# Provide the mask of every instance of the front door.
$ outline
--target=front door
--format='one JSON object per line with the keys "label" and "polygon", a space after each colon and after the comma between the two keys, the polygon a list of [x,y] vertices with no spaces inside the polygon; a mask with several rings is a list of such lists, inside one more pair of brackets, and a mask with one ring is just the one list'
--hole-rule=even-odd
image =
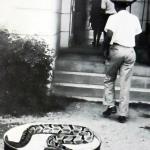
{"label": "front door", "polygon": [[88,17],[87,10],[88,4],[88,0],[74,0],[74,5],[72,9],[72,41],[71,45],[74,46],[80,46],[86,43],[87,35],[87,30],[86,32],[87,26],[87,21]]}

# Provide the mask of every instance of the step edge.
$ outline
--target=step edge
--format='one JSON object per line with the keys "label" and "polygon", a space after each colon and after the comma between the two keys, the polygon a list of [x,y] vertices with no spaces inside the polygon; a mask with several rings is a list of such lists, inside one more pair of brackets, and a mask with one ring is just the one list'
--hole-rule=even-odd
{"label": "step edge", "polygon": [[[98,97],[93,97],[79,96],[69,96],[65,95],[65,97],[70,98],[74,98],[87,101],[92,102],[103,102],[104,98]],[[141,104],[146,104],[150,105],[150,102],[146,101],[136,100],[138,101],[134,100],[130,100],[129,103],[131,104],[135,103],[133,104],[143,103]],[[117,100],[116,98],[116,102],[119,102],[118,98]],[[61,97],[61,94],[57,94],[55,95],[60,95]]]}
{"label": "step edge", "polygon": [[[53,72],[60,74],[76,75],[87,76],[94,76],[101,77],[105,77],[105,73],[101,72],[103,73],[98,73],[94,72],[90,73],[92,72],[77,71],[72,71],[60,70],[56,70]],[[133,78],[141,79],[142,78],[150,79],[150,76],[145,75],[145,77],[142,73],[142,75],[135,73],[134,73],[132,77]],[[120,75],[117,75],[118,78]]]}
{"label": "step edge", "polygon": [[[64,75],[62,74],[66,75],[64,74],[69,75],[75,75],[84,76],[99,77],[105,77],[105,74],[103,73],[93,73],[85,72],[71,71],[63,71],[59,70],[57,71],[53,71],[57,74],[60,74]],[[150,81],[150,77],[146,76],[142,76],[134,75],[131,77],[134,79],[143,79],[144,77],[145,80],[149,79]],[[121,77],[119,76],[121,75],[117,75],[117,78]]]}
{"label": "step edge", "polygon": [[[98,85],[84,84],[69,83],[53,83],[53,87],[54,85],[59,86],[69,87],[80,88],[84,88],[99,89],[104,89],[104,86],[102,85]],[[150,89],[140,88],[130,88],[130,91],[139,92],[143,92],[147,93],[150,92]],[[120,90],[120,87],[116,86],[116,90]]]}
{"label": "step edge", "polygon": [[61,74],[74,75],[87,76],[92,76],[105,77],[105,74],[99,73],[92,73],[84,72],[70,71],[62,71],[58,70],[60,71],[55,71],[55,73]]}

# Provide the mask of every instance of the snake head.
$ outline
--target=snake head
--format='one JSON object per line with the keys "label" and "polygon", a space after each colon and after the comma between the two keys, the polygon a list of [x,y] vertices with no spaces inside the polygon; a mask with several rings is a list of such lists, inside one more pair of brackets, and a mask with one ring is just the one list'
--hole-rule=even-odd
{"label": "snake head", "polygon": [[5,141],[8,142],[9,140],[7,134],[5,137]]}

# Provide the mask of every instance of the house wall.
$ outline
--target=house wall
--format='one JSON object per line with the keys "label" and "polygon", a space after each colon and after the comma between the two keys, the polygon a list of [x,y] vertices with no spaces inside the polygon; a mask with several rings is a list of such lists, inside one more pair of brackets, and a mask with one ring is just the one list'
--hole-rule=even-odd
{"label": "house wall", "polygon": [[73,1],[74,0],[62,0],[62,4],[61,19],[61,34],[60,47],[68,47],[69,45],[69,41],[70,35],[71,25],[70,27],[71,23],[71,18],[72,16],[71,11],[72,7],[71,9],[71,5]]}
{"label": "house wall", "polygon": [[9,30],[9,32],[21,35],[22,36],[31,35],[31,36],[35,35],[39,37],[44,39],[49,45],[50,47],[55,49],[59,44],[60,28],[61,8],[61,4],[62,0],[10,0],[0,0],[0,24],[1,28],[5,28]]}

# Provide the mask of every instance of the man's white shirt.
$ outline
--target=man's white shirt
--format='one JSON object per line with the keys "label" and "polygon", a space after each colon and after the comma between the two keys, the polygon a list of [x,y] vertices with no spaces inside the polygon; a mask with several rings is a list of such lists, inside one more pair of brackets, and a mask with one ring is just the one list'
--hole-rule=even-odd
{"label": "man's white shirt", "polygon": [[130,13],[126,10],[122,10],[117,13],[109,17],[104,30],[105,30],[106,33],[109,29],[110,30],[114,33],[113,34],[110,44],[117,43],[123,46],[130,47],[134,47],[135,45],[135,36],[141,33],[142,31],[140,23],[138,18],[134,15]]}

